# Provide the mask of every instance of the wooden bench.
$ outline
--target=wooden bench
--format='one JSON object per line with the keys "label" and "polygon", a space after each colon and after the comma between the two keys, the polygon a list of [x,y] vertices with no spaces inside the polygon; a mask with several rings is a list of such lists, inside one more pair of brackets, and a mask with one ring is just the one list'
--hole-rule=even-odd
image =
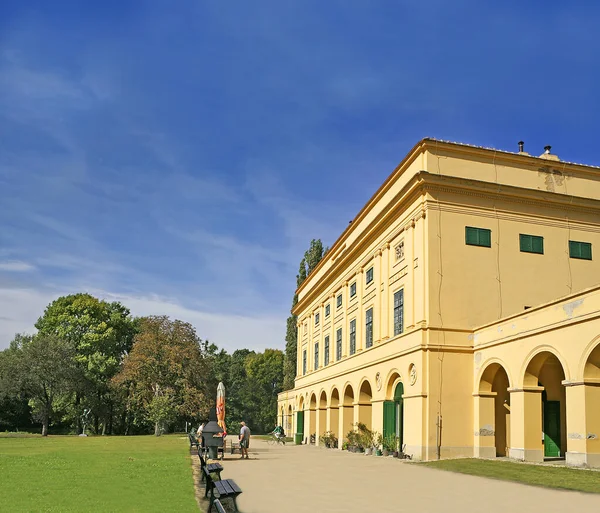
{"label": "wooden bench", "polygon": [[195,447],[197,450],[200,446],[200,445],[197,439],[192,433],[188,433],[188,436],[190,444],[190,450]]}
{"label": "wooden bench", "polygon": [[239,441],[232,441],[231,444],[230,452],[233,456],[236,450],[238,453],[241,453]]}
{"label": "wooden bench", "polygon": [[213,503],[216,508],[217,512],[218,513],[226,513],[226,511],[221,503],[217,498]]}
{"label": "wooden bench", "polygon": [[232,479],[225,479],[227,480],[211,481],[212,483],[210,490],[210,500],[208,513],[211,513],[212,507],[217,499],[215,496],[215,490],[218,495],[218,499],[220,503],[223,499],[232,498],[234,506],[234,511],[239,511],[237,505],[236,498],[243,492]]}
{"label": "wooden bench", "polygon": [[220,475],[224,468],[218,463],[208,464],[206,459],[202,456],[202,451],[199,449],[198,453],[200,461],[201,467],[201,481],[206,481],[206,491],[205,496],[207,495],[210,484],[213,480],[211,474],[216,474],[219,480],[222,479]]}

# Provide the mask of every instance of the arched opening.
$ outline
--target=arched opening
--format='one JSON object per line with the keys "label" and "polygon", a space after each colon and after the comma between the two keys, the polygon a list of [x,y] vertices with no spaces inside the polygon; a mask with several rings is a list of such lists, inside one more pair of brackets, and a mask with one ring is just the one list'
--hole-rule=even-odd
{"label": "arched opening", "polygon": [[[489,437],[494,438],[489,445],[494,448],[496,457],[507,457],[510,444],[510,394],[508,390],[510,386],[507,372],[501,364],[494,362],[486,367],[481,377],[479,388],[479,412],[480,416],[479,437]],[[486,402],[490,403],[488,408]]]}
{"label": "arched opening", "polygon": [[334,388],[331,393],[330,406],[328,411],[329,419],[329,429],[339,440],[339,404],[340,402],[338,388]]}
{"label": "arched opening", "polygon": [[362,384],[359,390],[358,407],[358,422],[364,424],[368,429],[372,429],[372,406],[371,402],[372,398],[372,391],[371,386],[368,380],[365,380]]}
{"label": "arched opening", "polygon": [[383,405],[383,434],[385,442],[385,448],[391,450],[402,449],[403,443],[404,409],[403,398],[404,388],[399,375],[396,371],[390,377],[386,389],[386,400]]}
{"label": "arched opening", "polygon": [[566,411],[566,391],[562,383],[565,379],[565,373],[561,363],[555,355],[548,351],[544,351],[534,356],[526,368],[524,379],[524,390],[536,392],[540,399],[535,401],[534,409],[531,404],[527,404],[525,410],[525,429],[534,437],[536,431],[542,442],[542,459],[564,458],[567,448]]}
{"label": "arched opening", "polygon": [[292,434],[292,424],[293,412],[292,407],[290,404],[288,407],[288,412],[285,425],[284,428],[285,431],[287,436],[291,436]]}
{"label": "arched opening", "polygon": [[316,432],[317,412],[317,401],[316,396],[314,393],[310,396],[309,407],[309,441],[311,443],[315,443]]}
{"label": "arched opening", "polygon": [[300,396],[296,418],[296,433],[302,441],[304,438],[305,429],[304,406],[304,400],[303,396]]}
{"label": "arched opening", "polygon": [[568,432],[580,434],[577,438],[569,436],[567,459],[567,463],[571,465],[595,467],[600,467],[600,414],[600,343],[592,351],[586,359],[583,370],[583,382],[568,388],[568,394],[569,408],[574,407],[570,412]]}
{"label": "arched opening", "polygon": [[325,391],[322,391],[320,395],[318,408],[317,427],[316,431],[317,441],[318,441],[319,436],[323,435],[327,430],[326,421],[327,423],[327,399]]}
{"label": "arched opening", "polygon": [[350,431],[353,431],[354,417],[354,392],[352,387],[349,383],[344,390],[342,398],[342,404],[340,408],[340,415],[341,419],[340,423],[342,431],[340,434],[344,438]]}

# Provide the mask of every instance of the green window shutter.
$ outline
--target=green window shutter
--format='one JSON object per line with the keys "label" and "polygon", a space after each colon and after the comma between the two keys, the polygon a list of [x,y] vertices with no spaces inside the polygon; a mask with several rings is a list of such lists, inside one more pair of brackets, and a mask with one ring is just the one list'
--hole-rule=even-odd
{"label": "green window shutter", "polygon": [[543,237],[523,234],[520,234],[520,251],[539,254],[543,254]]}
{"label": "green window shutter", "polygon": [[395,435],[395,403],[392,401],[384,401],[383,408],[383,436]]}
{"label": "green window shutter", "polygon": [[571,258],[583,259],[590,260],[592,259],[592,250],[591,243],[582,242],[576,241],[569,241],[569,254]]}
{"label": "green window shutter", "polygon": [[573,241],[569,241],[569,253],[570,257],[574,258],[578,258],[580,257],[579,250],[579,246],[577,242]]}
{"label": "green window shutter", "polygon": [[522,234],[520,234],[520,251],[523,252],[531,252],[532,250],[532,240],[531,236]]}
{"label": "green window shutter", "polygon": [[587,259],[590,260],[592,259],[592,248],[591,243],[582,243],[581,248],[581,258]]}
{"label": "green window shutter", "polygon": [[478,243],[478,238],[477,229],[475,228],[470,227],[466,227],[466,244],[471,245],[477,245]]}
{"label": "green window shutter", "polygon": [[483,229],[479,229],[479,245],[487,247],[491,247],[491,230]]}
{"label": "green window shutter", "polygon": [[465,241],[467,245],[472,245],[484,247],[491,247],[491,230],[487,229],[478,228],[472,227],[465,227]]}

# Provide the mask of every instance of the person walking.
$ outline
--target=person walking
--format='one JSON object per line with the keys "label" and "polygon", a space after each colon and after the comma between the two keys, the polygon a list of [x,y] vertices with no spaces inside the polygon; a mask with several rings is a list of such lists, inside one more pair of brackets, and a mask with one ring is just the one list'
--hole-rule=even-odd
{"label": "person walking", "polygon": [[240,445],[241,459],[245,458],[249,460],[248,452],[250,437],[251,433],[250,430],[244,421],[241,421],[241,427],[239,437]]}

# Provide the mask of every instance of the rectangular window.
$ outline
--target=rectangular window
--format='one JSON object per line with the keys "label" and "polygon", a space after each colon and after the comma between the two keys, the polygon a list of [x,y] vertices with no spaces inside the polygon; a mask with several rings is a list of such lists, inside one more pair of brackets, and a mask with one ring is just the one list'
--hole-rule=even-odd
{"label": "rectangular window", "polygon": [[539,236],[521,234],[519,235],[520,245],[520,251],[523,252],[542,254],[544,253],[543,248],[543,237]]}
{"label": "rectangular window", "polygon": [[569,254],[571,258],[583,259],[588,260],[592,260],[592,247],[591,243],[574,241],[569,241]]}
{"label": "rectangular window", "polygon": [[305,375],[307,371],[307,353],[305,349],[303,352],[303,375]]}
{"label": "rectangular window", "polygon": [[350,286],[350,297],[352,297],[356,296],[356,282],[353,282]]}
{"label": "rectangular window", "polygon": [[314,344],[314,370],[316,370],[318,369],[319,357],[319,344],[318,342]]}
{"label": "rectangular window", "polygon": [[366,284],[368,284],[372,282],[373,280],[373,266],[366,271]]}
{"label": "rectangular window", "polygon": [[320,313],[316,313],[315,316],[315,326],[319,325],[320,319]]}
{"label": "rectangular window", "polygon": [[336,303],[337,308],[340,308],[342,305],[342,295],[340,294],[337,296]]}
{"label": "rectangular window", "polygon": [[366,322],[365,326],[366,340],[366,348],[372,347],[373,343],[373,308],[366,311]]}
{"label": "rectangular window", "polygon": [[491,230],[487,229],[470,227],[467,226],[465,230],[466,230],[465,240],[467,245],[471,245],[485,247],[491,247]]}
{"label": "rectangular window", "polygon": [[330,313],[330,304],[327,304],[325,307],[325,317],[329,317]]}
{"label": "rectangular window", "polygon": [[394,335],[398,335],[403,333],[403,288],[394,294]]}
{"label": "rectangular window", "polygon": [[355,319],[350,322],[350,355],[351,355],[355,354],[356,350],[356,321]]}
{"label": "rectangular window", "polygon": [[336,333],[336,361],[340,360],[342,356],[342,330],[343,329],[339,328]]}
{"label": "rectangular window", "polygon": [[324,364],[326,367],[329,363],[329,351],[330,351],[329,347],[330,345],[329,336],[326,336],[324,340]]}

